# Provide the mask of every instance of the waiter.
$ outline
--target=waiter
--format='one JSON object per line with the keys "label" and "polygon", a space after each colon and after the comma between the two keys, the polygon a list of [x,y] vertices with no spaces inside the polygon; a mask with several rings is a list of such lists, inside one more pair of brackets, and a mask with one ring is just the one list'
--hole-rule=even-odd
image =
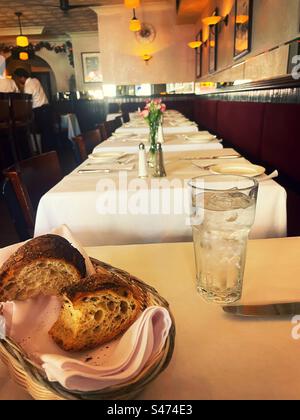
{"label": "waiter", "polygon": [[42,149],[44,153],[55,149],[54,143],[54,139],[52,123],[52,115],[50,106],[47,97],[41,84],[39,80],[35,78],[31,78],[27,70],[20,68],[15,70],[14,75],[17,82],[23,89],[23,93],[32,95],[33,110],[35,119],[35,122],[39,132],[41,133]]}

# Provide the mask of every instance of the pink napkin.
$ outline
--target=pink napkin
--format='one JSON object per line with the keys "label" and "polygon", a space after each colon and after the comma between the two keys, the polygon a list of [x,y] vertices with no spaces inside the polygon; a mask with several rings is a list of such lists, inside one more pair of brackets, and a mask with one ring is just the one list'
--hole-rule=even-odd
{"label": "pink napkin", "polygon": [[[8,302],[3,305],[3,314],[5,321],[7,335],[20,345],[32,360],[43,367],[49,380],[53,382],[58,382],[68,390],[91,391],[100,390],[118,384],[124,383],[137,376],[145,366],[154,362],[165,345],[172,323],[169,313],[164,307],[148,307],[122,337],[107,344],[90,351],[75,353],[65,352],[59,348],[47,333],[57,319],[61,306],[60,298],[47,296],[38,296],[40,297],[21,302]],[[83,249],[65,225],[52,233],[61,234],[83,253]],[[0,250],[0,265],[4,262],[21,244]],[[85,254],[88,271],[94,270],[89,258]]]}

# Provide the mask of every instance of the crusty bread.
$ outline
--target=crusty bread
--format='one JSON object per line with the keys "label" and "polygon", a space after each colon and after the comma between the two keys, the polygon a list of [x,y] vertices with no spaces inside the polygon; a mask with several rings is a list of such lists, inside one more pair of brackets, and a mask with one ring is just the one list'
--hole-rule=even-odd
{"label": "crusty bread", "polygon": [[64,290],[62,310],[58,319],[49,332],[49,333],[57,344],[66,351],[80,351],[94,348],[112,340],[125,331],[132,325],[139,315],[146,307],[146,298],[142,291],[137,287],[134,284],[130,285],[120,278],[112,274],[106,274],[98,273],[85,279],[79,284]]}
{"label": "crusty bread", "polygon": [[41,236],[29,241],[18,249],[5,263],[0,270],[0,302],[16,300],[25,300],[36,296],[40,294],[49,295],[59,295],[62,288],[79,282],[81,278],[85,277],[86,273],[85,261],[80,252],[76,249],[65,239],[56,235]]}

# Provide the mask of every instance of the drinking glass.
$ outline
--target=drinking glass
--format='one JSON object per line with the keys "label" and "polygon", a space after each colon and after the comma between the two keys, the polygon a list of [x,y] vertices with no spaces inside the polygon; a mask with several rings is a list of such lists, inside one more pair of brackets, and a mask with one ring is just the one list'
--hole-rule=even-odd
{"label": "drinking glass", "polygon": [[258,189],[258,183],[256,179],[239,176],[225,175],[209,175],[193,179],[189,182],[192,198],[192,224],[196,266],[197,290],[207,301],[225,305],[235,302],[241,299],[248,237],[255,218]]}

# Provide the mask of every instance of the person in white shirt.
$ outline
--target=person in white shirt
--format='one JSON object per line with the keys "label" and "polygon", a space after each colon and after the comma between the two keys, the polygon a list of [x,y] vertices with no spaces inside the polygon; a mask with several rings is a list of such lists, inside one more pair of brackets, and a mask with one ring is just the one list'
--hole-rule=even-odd
{"label": "person in white shirt", "polygon": [[18,88],[14,80],[5,78],[5,77],[0,75],[0,93],[15,93],[19,92]]}
{"label": "person in white shirt", "polygon": [[35,78],[31,78],[27,70],[20,68],[15,70],[14,75],[19,85],[23,86],[23,93],[32,95],[32,104],[35,118],[35,122],[38,130],[41,133],[42,149],[43,153],[56,149],[55,144],[55,138],[53,132],[52,119],[52,115],[51,108],[49,104],[48,99],[41,84],[39,80]]}

